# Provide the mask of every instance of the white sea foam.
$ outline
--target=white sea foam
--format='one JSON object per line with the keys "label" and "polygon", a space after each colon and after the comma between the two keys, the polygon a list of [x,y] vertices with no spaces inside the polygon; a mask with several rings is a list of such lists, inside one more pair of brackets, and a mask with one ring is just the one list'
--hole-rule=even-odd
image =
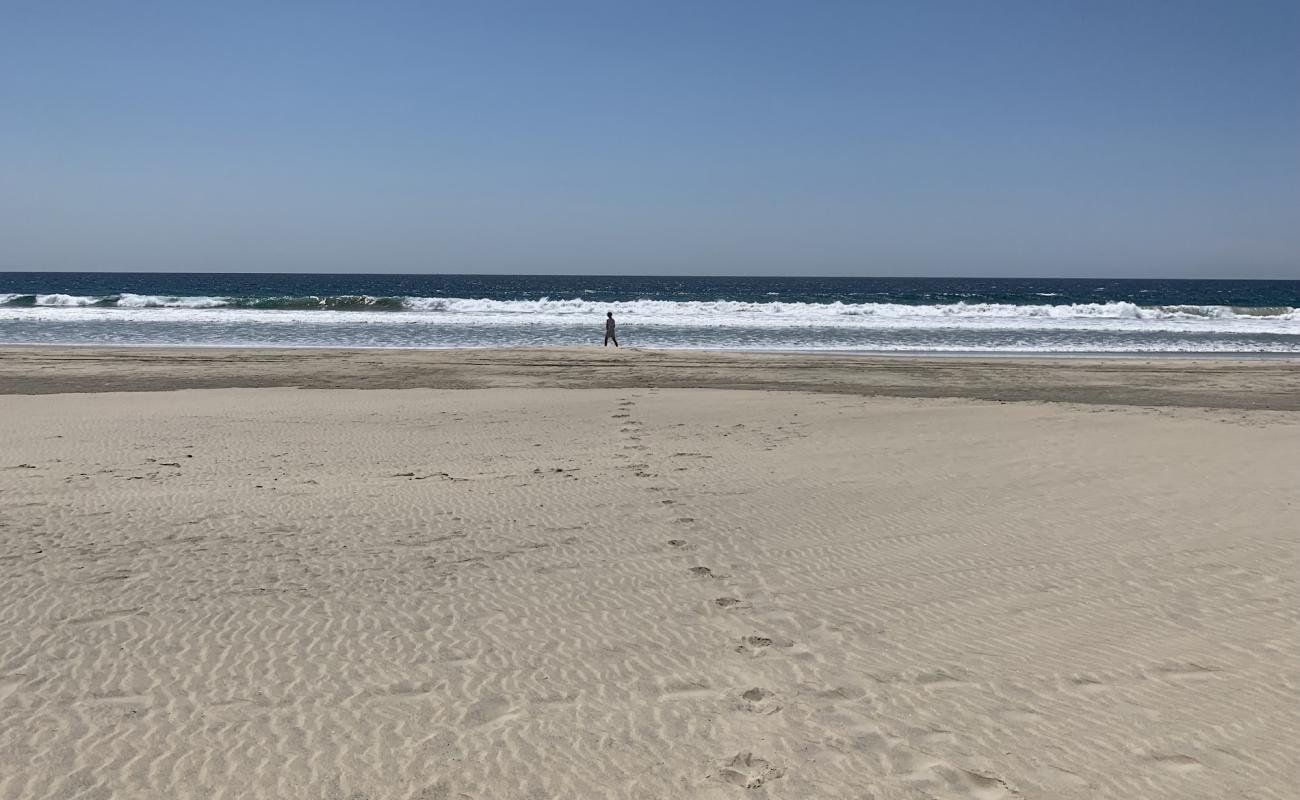
{"label": "white sea foam", "polygon": [[[639,300],[607,303],[578,298],[498,301],[490,299],[411,297],[387,304],[406,311],[332,310],[296,308],[280,309],[231,307],[232,299],[206,296],[186,297],[127,294],[105,297],[46,294],[36,296],[34,306],[0,306],[0,319],[33,319],[43,315],[68,321],[79,318],[144,322],[158,320],[232,324],[244,322],[335,325],[346,322],[373,324],[517,324],[588,325],[609,310],[626,323],[647,326],[745,328],[871,328],[1125,330],[1237,332],[1300,334],[1300,312],[1293,308],[1256,309],[1205,305],[1141,306],[1128,302],[1023,305],[963,302],[938,305],[910,305],[890,303],[833,303]],[[357,305],[363,308],[381,298],[357,298]],[[0,303],[8,303],[25,295],[0,295]]]}
{"label": "white sea foam", "polygon": [[76,296],[64,294],[41,294],[36,297],[36,304],[41,306],[62,307],[79,307],[91,305],[98,301],[98,298],[92,297]]}
{"label": "white sea foam", "polygon": [[228,306],[230,302],[224,298],[199,296],[167,296],[145,295],[127,293],[117,296],[116,306],[120,308],[216,308]]}
{"label": "white sea foam", "polygon": [[1142,307],[1129,302],[1021,305],[964,302],[938,305],[912,305],[888,303],[827,303],[719,301],[684,301],[642,300],[604,303],[581,299],[549,299],[509,301],[460,298],[406,298],[404,304],[410,310],[479,315],[525,315],[556,318],[597,315],[610,311],[648,323],[680,324],[696,321],[706,324],[777,325],[846,325],[862,319],[903,322],[920,320],[953,321],[1100,320],[1270,320],[1280,322],[1300,322],[1296,309],[1239,309],[1223,306]]}

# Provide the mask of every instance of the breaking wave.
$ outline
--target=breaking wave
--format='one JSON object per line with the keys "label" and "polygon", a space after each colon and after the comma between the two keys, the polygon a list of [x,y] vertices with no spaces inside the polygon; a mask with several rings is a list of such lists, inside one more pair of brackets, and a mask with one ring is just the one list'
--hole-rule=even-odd
{"label": "breaking wave", "polygon": [[364,295],[253,297],[166,296],[123,293],[103,296],[79,296],[63,294],[0,294],[0,306],[15,308],[219,309],[230,310],[400,312],[439,314],[584,316],[612,311],[647,321],[664,320],[743,318],[752,323],[760,319],[799,321],[809,324],[840,324],[845,318],[904,319],[1113,320],[1272,320],[1280,322],[1300,321],[1300,314],[1295,307],[1251,307],[1204,305],[1141,306],[1130,302],[1051,304],[956,303],[928,305],[889,303],[859,303],[751,302],[720,299],[687,301],[645,300],[598,302],[580,298],[521,300],[500,300],[446,297],[372,296]]}

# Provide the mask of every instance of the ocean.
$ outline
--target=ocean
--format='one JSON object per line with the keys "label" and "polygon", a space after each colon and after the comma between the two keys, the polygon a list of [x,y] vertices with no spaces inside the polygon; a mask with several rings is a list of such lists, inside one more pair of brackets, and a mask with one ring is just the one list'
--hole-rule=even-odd
{"label": "ocean", "polygon": [[452,347],[567,346],[600,344],[606,311],[615,313],[621,344],[641,347],[789,351],[988,353],[1300,354],[1300,281],[1196,280],[673,277],[560,276],[79,273],[0,272],[0,344],[445,348]]}

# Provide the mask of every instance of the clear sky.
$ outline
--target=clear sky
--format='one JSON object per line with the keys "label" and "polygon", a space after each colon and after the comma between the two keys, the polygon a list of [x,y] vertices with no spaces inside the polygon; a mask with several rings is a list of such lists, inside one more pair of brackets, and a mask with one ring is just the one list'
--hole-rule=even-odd
{"label": "clear sky", "polygon": [[1300,3],[1296,0],[991,0],[591,2],[157,2],[0,0],[0,269],[242,271],[873,275],[1300,277]]}

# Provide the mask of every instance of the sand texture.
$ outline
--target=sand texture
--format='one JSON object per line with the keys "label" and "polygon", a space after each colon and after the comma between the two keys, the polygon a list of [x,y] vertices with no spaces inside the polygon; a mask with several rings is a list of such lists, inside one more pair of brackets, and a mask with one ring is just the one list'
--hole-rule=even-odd
{"label": "sand texture", "polygon": [[1205,407],[1300,411],[1300,358],[1214,359],[1128,358],[907,357],[646,350],[630,348],[406,350],[0,347],[0,394],[247,387],[356,388],[734,388],[903,397],[954,397],[1006,401],[1046,401],[1114,405]]}
{"label": "sand texture", "polygon": [[1300,480],[1300,417],[1289,411],[995,402],[724,389],[538,388],[369,390],[271,388],[0,396],[0,798],[1044,798],[1295,798],[1300,784]]}

